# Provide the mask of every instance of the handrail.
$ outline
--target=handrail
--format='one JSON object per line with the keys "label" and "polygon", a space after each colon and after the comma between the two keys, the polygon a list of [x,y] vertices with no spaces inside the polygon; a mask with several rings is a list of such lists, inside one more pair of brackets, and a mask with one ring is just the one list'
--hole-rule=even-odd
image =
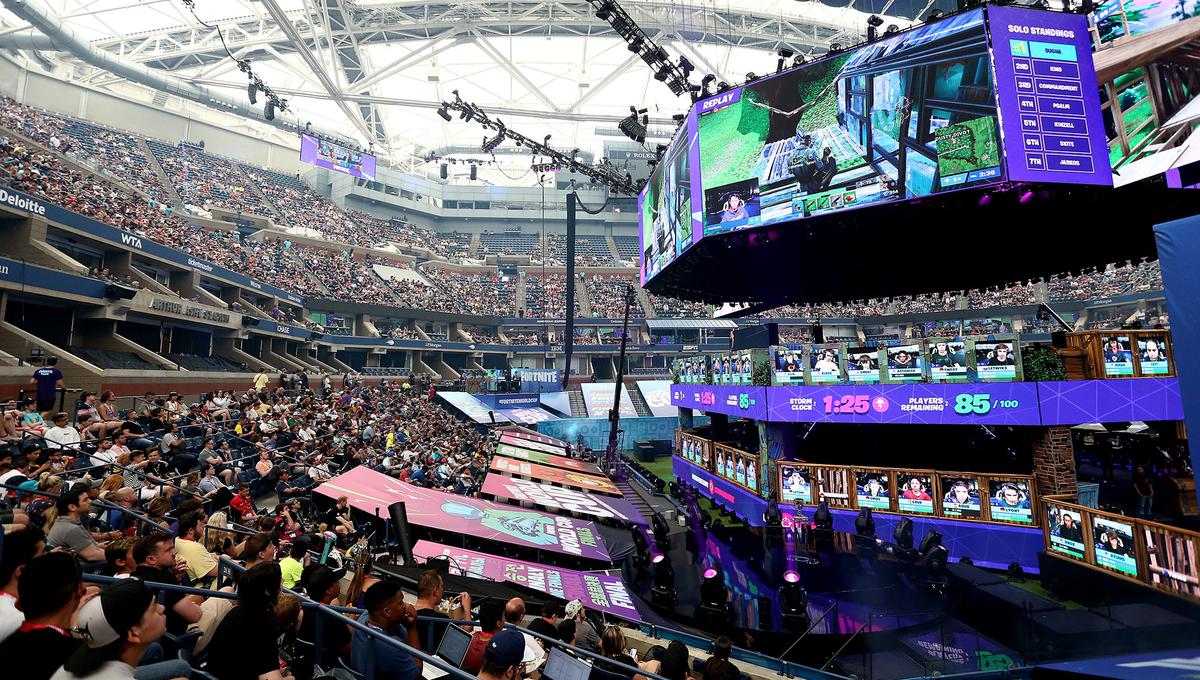
{"label": "handrail", "polygon": [[[132,516],[139,521],[158,528],[165,532],[170,533],[169,527],[131,509],[120,506],[112,503],[106,499],[101,499],[97,498],[92,502],[104,508],[113,509]],[[0,484],[0,488],[11,490],[21,493],[44,496],[57,499],[61,494],[34,489],[25,489],[18,486],[4,483],[6,484]]]}
{"label": "handrail", "polygon": [[857,636],[863,632],[871,623],[868,616],[868,621],[861,626],[837,649],[820,669],[821,671],[825,671]]}
{"label": "handrail", "polygon": [[816,620],[811,622],[811,624],[780,656],[781,659],[785,658],[795,647],[802,640],[822,621],[834,610],[838,607],[839,603],[836,599],[831,606]]}

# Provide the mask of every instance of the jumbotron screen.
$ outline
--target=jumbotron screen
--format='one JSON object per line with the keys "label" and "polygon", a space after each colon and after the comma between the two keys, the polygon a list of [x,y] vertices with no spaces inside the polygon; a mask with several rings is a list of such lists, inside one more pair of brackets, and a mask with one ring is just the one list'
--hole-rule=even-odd
{"label": "jumbotron screen", "polygon": [[301,161],[335,171],[370,180],[374,180],[376,176],[376,156],[355,150],[305,134],[301,134]]}
{"label": "jumbotron screen", "polygon": [[1082,16],[1011,8],[976,9],[886,37],[697,101],[642,193],[643,282],[650,280],[693,244],[706,237],[1011,180],[1111,184],[1086,22]]}

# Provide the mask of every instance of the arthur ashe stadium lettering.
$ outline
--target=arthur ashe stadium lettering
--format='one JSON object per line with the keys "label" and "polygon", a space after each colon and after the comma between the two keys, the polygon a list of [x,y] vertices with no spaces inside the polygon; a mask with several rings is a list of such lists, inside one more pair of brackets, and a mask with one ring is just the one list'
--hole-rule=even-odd
{"label": "arthur ashe stadium lettering", "polygon": [[225,323],[230,322],[230,315],[219,311],[200,307],[190,306],[185,307],[183,304],[156,298],[149,305],[152,309],[189,317]]}
{"label": "arthur ashe stadium lettering", "polygon": [[41,202],[31,198],[11,193],[7,189],[0,188],[0,203],[6,204],[18,209],[33,213],[42,216],[46,216],[46,206]]}

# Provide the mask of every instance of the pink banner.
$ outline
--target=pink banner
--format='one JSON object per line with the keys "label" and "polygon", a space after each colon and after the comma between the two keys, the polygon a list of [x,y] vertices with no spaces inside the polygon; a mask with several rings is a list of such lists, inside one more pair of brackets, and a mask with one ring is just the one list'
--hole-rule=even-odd
{"label": "pink banner", "polygon": [[606,561],[610,561],[610,556],[593,522],[512,507],[425,488],[403,482],[363,466],[359,466],[317,487],[316,492],[331,498],[346,495],[353,508],[387,519],[387,506],[398,501],[405,501],[408,523],[415,525],[513,544]]}
{"label": "pink banner", "polygon": [[563,450],[553,452],[561,454],[571,445],[568,442],[544,435],[527,432],[523,430],[512,429],[502,431],[502,435],[506,437],[512,437],[556,447]]}
{"label": "pink banner", "polygon": [[593,464],[571,458],[564,457],[533,450],[517,445],[503,443],[497,445],[497,454],[537,463],[595,475],[602,474],[601,470]]}
{"label": "pink banner", "polygon": [[586,608],[602,611],[631,621],[642,621],[632,599],[620,577],[550,567],[443,545],[421,540],[413,548],[414,557],[420,559],[448,557],[450,561],[450,573],[512,583],[545,593],[564,600],[579,599]]}
{"label": "pink banner", "polygon": [[598,518],[613,518],[646,526],[647,521],[634,505],[622,497],[605,496],[498,474],[488,474],[481,489],[483,493],[499,498],[530,502],[547,510],[575,512]]}
{"label": "pink banner", "polygon": [[535,480],[591,491],[595,491],[615,495],[622,495],[618,487],[606,477],[592,475],[540,465],[532,462],[515,460],[501,456],[496,456],[492,459],[491,470],[518,476],[529,477]]}

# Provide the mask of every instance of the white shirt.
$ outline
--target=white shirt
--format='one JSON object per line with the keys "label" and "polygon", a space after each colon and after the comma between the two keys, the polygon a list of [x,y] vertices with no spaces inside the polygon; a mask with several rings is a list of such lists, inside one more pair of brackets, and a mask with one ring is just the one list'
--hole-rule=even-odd
{"label": "white shirt", "polygon": [[62,427],[55,426],[46,431],[44,435],[45,439],[57,445],[62,449],[75,448],[80,442],[80,432],[72,426]]}
{"label": "white shirt", "polygon": [[115,447],[111,447],[105,451],[97,451],[90,456],[91,464],[95,466],[108,466],[116,463],[118,455],[114,450]]}
{"label": "white shirt", "polygon": [[24,621],[24,616],[22,611],[17,608],[16,603],[16,598],[6,593],[0,595],[0,643],[18,630]]}
{"label": "white shirt", "polygon": [[[134,676],[134,669],[123,662],[117,661],[106,661],[93,673],[87,676],[85,680],[132,680]],[[61,667],[51,676],[51,680],[82,680],[82,678]]]}

